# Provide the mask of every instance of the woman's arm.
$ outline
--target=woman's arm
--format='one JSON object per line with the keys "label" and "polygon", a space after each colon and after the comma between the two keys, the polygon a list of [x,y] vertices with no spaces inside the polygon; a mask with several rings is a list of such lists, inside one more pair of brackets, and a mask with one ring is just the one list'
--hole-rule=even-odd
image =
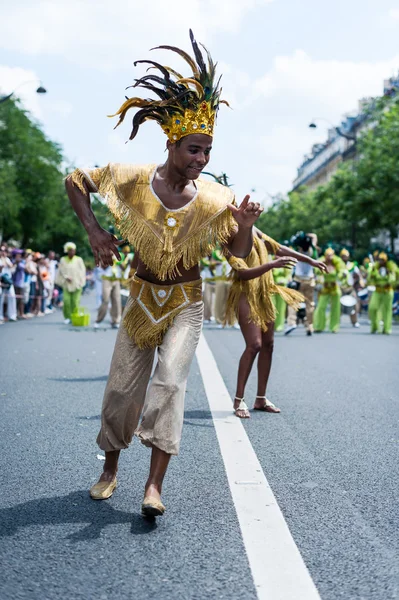
{"label": "woman's arm", "polygon": [[245,269],[236,270],[236,272],[238,279],[246,281],[254,279],[262,275],[272,269],[277,268],[293,268],[297,261],[290,257],[282,257],[277,259],[261,265],[256,267]]}
{"label": "woman's arm", "polygon": [[307,263],[313,267],[318,269],[323,272],[326,272],[326,266],[324,262],[314,259],[308,255],[297,252],[285,246],[281,245],[279,250],[276,252],[277,256],[288,256],[294,258],[298,261]]}

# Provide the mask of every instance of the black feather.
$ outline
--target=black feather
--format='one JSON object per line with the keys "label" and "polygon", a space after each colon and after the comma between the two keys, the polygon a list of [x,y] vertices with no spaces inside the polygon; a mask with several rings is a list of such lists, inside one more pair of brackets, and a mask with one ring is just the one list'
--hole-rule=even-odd
{"label": "black feather", "polygon": [[201,75],[202,74],[206,74],[206,67],[202,54],[194,37],[194,35],[191,29],[189,31],[191,43],[194,51],[196,61],[200,70]]}

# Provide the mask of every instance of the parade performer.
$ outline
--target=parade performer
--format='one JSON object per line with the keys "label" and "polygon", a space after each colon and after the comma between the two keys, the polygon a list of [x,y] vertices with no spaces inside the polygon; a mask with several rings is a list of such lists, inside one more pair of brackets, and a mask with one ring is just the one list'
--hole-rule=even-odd
{"label": "parade performer", "polygon": [[[308,263],[300,260],[295,267],[292,277],[292,286],[297,285],[297,288],[305,298],[306,316],[306,335],[310,337],[313,333],[313,320],[315,305],[314,297],[315,289],[315,275],[313,267]],[[291,240],[292,245],[300,254],[308,256],[316,260],[318,256],[316,248],[317,244],[317,235],[313,233],[298,232]],[[287,327],[284,333],[288,335],[297,328],[297,313],[293,307],[289,306],[288,310]]]}
{"label": "parade performer", "polygon": [[[287,304],[284,299],[280,294],[273,294],[273,300],[276,310],[276,317],[274,325],[276,333],[277,332],[283,331],[284,327],[287,307]],[[273,277],[275,284],[279,286],[286,287],[291,278],[291,269],[281,268],[273,268]]]}
{"label": "parade performer", "polygon": [[396,282],[398,268],[393,260],[388,260],[388,255],[384,252],[380,252],[376,261],[373,265],[369,273],[368,280],[369,285],[375,286],[375,290],[372,294],[369,306],[369,315],[371,323],[371,333],[377,333],[379,330],[379,325],[380,319],[383,323],[382,333],[387,334],[391,334],[392,330],[392,309],[394,293],[394,286]]}
{"label": "parade performer", "polygon": [[[245,400],[245,387],[256,357],[258,354],[258,381],[257,394],[254,405],[254,410],[275,413],[281,412],[266,396],[267,385],[271,368],[274,343],[274,323],[277,316],[272,295],[280,295],[288,305],[298,306],[303,299],[302,295],[294,290],[276,285],[273,280],[271,269],[278,268],[292,268],[298,260],[302,260],[322,270],[326,267],[322,263],[282,245],[255,228],[254,243],[251,253],[245,260],[234,257],[228,258],[233,270],[233,281],[227,304],[226,322],[232,325],[238,320],[246,346],[239,363],[234,410],[236,416],[240,418],[249,418],[249,410]],[[278,256],[275,260],[269,262],[269,253]]]}
{"label": "parade performer", "polygon": [[341,291],[339,283],[345,279],[345,267],[343,261],[335,255],[335,251],[331,248],[327,248],[321,261],[326,265],[326,272],[320,270],[319,274],[322,278],[322,286],[314,316],[314,326],[316,334],[324,331],[326,324],[326,310],[330,302],[330,315],[329,328],[332,333],[338,332],[340,325],[340,321],[341,307],[340,303]]}
{"label": "parade performer", "polygon": [[119,324],[121,319],[122,306],[121,301],[121,280],[123,275],[122,270],[124,260],[119,261],[114,257],[112,266],[108,266],[103,272],[101,276],[102,286],[102,302],[99,308],[94,328],[98,328],[100,323],[103,321],[107,313],[110,301],[111,301],[111,310],[110,308],[111,324],[111,328],[119,328]]}
{"label": "parade performer", "polygon": [[361,327],[358,321],[358,317],[360,310],[360,301],[357,293],[362,286],[361,272],[356,262],[350,260],[350,254],[347,249],[343,248],[340,253],[340,257],[345,265],[347,285],[343,285],[342,290],[342,294],[349,295],[356,299],[356,304],[350,314],[350,319],[353,327],[357,328]]}
{"label": "parade performer", "polygon": [[216,287],[215,282],[215,275],[214,270],[216,266],[216,262],[214,258],[214,254],[213,251],[210,255],[201,259],[200,264],[201,269],[200,274],[203,281],[203,291],[204,313],[204,323],[209,323],[215,320],[214,314],[215,294]]}
{"label": "parade performer", "polygon": [[69,324],[71,320],[71,316],[78,308],[83,288],[86,282],[86,269],[82,258],[76,255],[76,245],[72,242],[67,242],[64,246],[64,253],[67,255],[62,257],[60,261],[56,279],[56,284],[63,288],[63,307],[64,323]]}
{"label": "parade performer", "polygon": [[[234,256],[246,257],[252,247],[252,226],[263,210],[246,196],[239,208],[235,206],[233,194],[227,187],[197,179],[210,158],[216,113],[221,102],[218,81],[215,77],[215,66],[207,50],[207,65],[191,31],[189,32],[195,58],[173,46],[160,46],[178,53],[191,67],[192,75],[186,79],[170,68],[151,61],[140,61],[158,70],[159,74],[146,74],[133,85],[154,92],[160,100],[128,98],[118,112],[120,124],[130,108],[136,108],[130,140],[134,139],[142,123],[149,119],[158,122],[167,136],[168,157],[165,164],[140,166],[113,164],[86,172],[78,168],[65,182],[72,205],[87,231],[96,261],[104,267],[111,265],[113,254],[120,258],[117,248],[118,240],[99,226],[90,207],[89,192],[97,192],[106,197],[120,233],[134,246],[137,269],[131,285],[131,290],[117,338],[103,403],[101,429],[96,441],[105,452],[104,469],[99,481],[90,490],[93,499],[107,499],[116,487],[116,476],[120,450],[128,446],[134,434],[152,449],[151,465],[142,508],[144,516],[162,515],[165,509],[161,499],[162,484],[171,455],[178,454],[183,421],[185,389],[189,370],[201,332],[203,312],[202,289],[198,266],[201,258],[210,254],[217,244],[226,245]],[[158,361],[148,389],[156,347],[158,350]]]}
{"label": "parade performer", "polygon": [[214,308],[215,320],[219,327],[222,328],[225,320],[226,314],[227,301],[231,285],[231,282],[229,278],[229,273],[231,272],[231,268],[221,249],[215,249],[215,257],[217,261],[214,272],[215,272],[215,299]]}

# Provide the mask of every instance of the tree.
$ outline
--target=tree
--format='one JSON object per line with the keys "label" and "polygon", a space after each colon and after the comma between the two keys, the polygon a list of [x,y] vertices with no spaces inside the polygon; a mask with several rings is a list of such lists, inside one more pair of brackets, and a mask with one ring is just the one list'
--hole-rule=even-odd
{"label": "tree", "polygon": [[370,127],[357,143],[357,159],[342,163],[328,183],[313,190],[302,189],[289,193],[287,198],[280,199],[261,215],[259,222],[260,228],[280,241],[288,238],[299,230],[316,232],[321,246],[333,241],[339,245],[352,247],[358,257],[367,253],[370,249],[371,239],[383,231],[389,231],[392,253],[399,230],[399,98],[381,100],[377,103],[370,121]]}
{"label": "tree", "polygon": [[[78,245],[79,254],[87,260],[92,257],[86,233],[76,216],[67,198],[63,180],[65,175],[62,168],[63,157],[61,147],[47,138],[40,127],[20,105],[18,101],[10,100],[0,104],[0,238],[6,239],[13,238],[19,240],[23,247],[31,246],[35,249],[45,252],[51,249],[61,253],[65,242],[70,239]],[[93,210],[105,228],[112,222],[104,205],[99,199],[93,199]]]}

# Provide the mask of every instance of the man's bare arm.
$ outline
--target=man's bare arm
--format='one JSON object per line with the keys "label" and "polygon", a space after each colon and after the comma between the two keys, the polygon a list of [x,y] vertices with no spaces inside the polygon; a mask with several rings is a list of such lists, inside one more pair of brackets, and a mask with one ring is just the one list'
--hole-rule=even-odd
{"label": "man's bare arm", "polygon": [[118,241],[116,237],[102,228],[98,222],[92,210],[90,200],[90,192],[96,191],[89,186],[91,185],[84,180],[83,187],[86,189],[84,194],[74,183],[71,176],[68,176],[65,181],[66,190],[72,206],[79,219],[86,230],[93,253],[96,265],[105,268],[113,265],[113,254],[120,260],[121,258],[117,248]]}

